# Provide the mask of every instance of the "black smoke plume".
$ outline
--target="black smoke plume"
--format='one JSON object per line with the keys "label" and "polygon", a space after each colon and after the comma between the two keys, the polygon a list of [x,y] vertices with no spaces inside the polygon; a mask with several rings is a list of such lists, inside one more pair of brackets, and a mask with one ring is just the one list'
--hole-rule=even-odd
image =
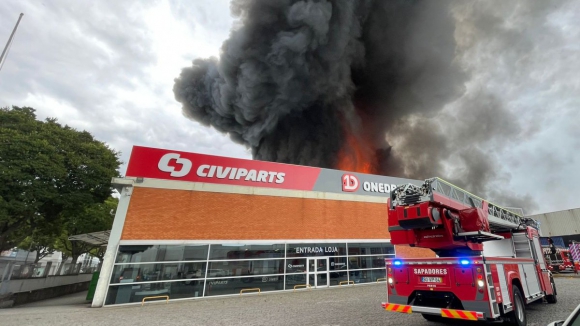
{"label": "black smoke plume", "polygon": [[416,178],[439,176],[449,179],[483,196],[491,192],[488,183],[506,176],[498,176],[492,153],[479,144],[518,133],[518,125],[499,101],[485,89],[466,91],[471,77],[466,57],[475,42],[470,38],[479,29],[470,25],[472,34],[458,29],[470,19],[481,27],[500,26],[501,21],[490,7],[478,14],[476,1],[344,0],[232,0],[231,12],[238,20],[228,39],[223,43],[220,58],[197,59],[175,80],[174,91],[176,99],[183,104],[183,112],[189,118],[228,134],[232,140],[251,148],[254,159],[331,168],[337,167],[338,153],[344,148],[346,133],[351,132],[370,148],[376,150],[377,172],[386,175]]}
{"label": "black smoke plume", "polygon": [[[433,3],[425,1],[280,1],[265,0],[261,1],[232,1],[232,11],[239,19],[239,26],[223,44],[220,59],[196,59],[191,67],[183,70],[174,87],[176,97],[184,106],[184,113],[189,117],[229,134],[232,139],[251,148],[256,159],[325,167],[335,167],[338,152],[343,143],[343,123],[348,123],[351,129],[370,128],[375,148],[384,147],[384,131],[391,122],[414,111],[435,111],[461,88],[461,74],[452,65],[454,55],[453,22],[447,3]],[[371,117],[370,121],[361,121],[360,112]],[[361,108],[354,109],[354,102],[360,102]]]}

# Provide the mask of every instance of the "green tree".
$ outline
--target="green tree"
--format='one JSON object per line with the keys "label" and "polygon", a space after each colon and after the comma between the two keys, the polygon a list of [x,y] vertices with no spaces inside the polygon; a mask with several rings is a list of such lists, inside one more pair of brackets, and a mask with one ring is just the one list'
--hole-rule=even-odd
{"label": "green tree", "polygon": [[57,239],[62,232],[62,226],[59,220],[50,223],[45,221],[32,230],[32,234],[24,239],[18,246],[18,248],[26,250],[30,252],[35,252],[36,254],[34,261],[36,263],[43,258],[55,252]]}
{"label": "green tree", "polygon": [[65,221],[63,225],[63,232],[57,240],[57,249],[63,253],[63,263],[68,257],[72,257],[72,265],[75,265],[80,255],[90,252],[98,247],[82,241],[69,241],[68,238],[73,235],[89,233],[101,231],[110,230],[114,219],[114,213],[118,204],[118,198],[110,197],[103,203],[98,203],[87,206],[81,211],[76,212],[71,215],[64,215]]}
{"label": "green tree", "polygon": [[0,108],[0,250],[11,248],[23,241],[27,237],[32,236],[32,232],[45,223],[51,224],[66,223],[66,218],[74,216],[75,212],[83,212],[87,207],[104,202],[112,194],[111,178],[118,176],[119,154],[104,143],[97,140],[87,131],[78,131],[66,125],[60,125],[54,117],[41,121],[37,120],[34,108],[15,106],[11,108]]}

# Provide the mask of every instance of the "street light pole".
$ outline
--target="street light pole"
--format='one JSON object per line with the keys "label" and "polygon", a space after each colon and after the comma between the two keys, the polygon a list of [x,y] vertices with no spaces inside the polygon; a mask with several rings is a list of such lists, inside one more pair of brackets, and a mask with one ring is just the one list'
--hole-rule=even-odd
{"label": "street light pole", "polygon": [[21,13],[13,30],[7,42],[1,55],[0,56],[0,71],[2,68],[4,63],[4,59],[8,52],[14,36],[20,22],[24,14],[22,13]]}

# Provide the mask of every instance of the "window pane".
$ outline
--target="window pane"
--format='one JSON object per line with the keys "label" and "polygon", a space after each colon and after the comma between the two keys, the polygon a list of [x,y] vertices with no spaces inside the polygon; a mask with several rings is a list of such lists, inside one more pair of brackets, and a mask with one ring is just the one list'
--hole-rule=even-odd
{"label": "window pane", "polygon": [[287,244],[287,257],[301,257],[324,256],[337,256],[346,255],[346,243],[306,243],[302,244]]}
{"label": "window pane", "polygon": [[237,278],[209,280],[206,281],[206,286],[205,295],[208,296],[235,294],[239,294],[242,289],[259,288],[261,292],[274,291],[283,289],[283,276],[266,276],[260,277]]}
{"label": "window pane", "polygon": [[172,261],[195,260],[207,260],[207,255],[208,245],[189,245],[185,246],[177,245],[168,245],[130,246],[124,245],[119,247],[119,250],[116,261],[118,263],[143,262]]}
{"label": "window pane", "polygon": [[163,280],[180,279],[189,279],[202,278],[204,277],[206,262],[193,262],[191,263],[168,263],[146,264],[138,264],[116,265],[113,270],[111,281],[111,283],[147,282]]}
{"label": "window pane", "polygon": [[207,260],[208,249],[208,245],[186,245],[184,247],[182,260]]}
{"label": "window pane", "polygon": [[[296,274],[292,275],[287,275],[286,278],[286,290],[288,290],[293,289],[295,285],[305,285],[306,283],[306,274]],[[298,287],[298,289],[299,289],[304,287]]]}
{"label": "window pane", "polygon": [[110,286],[107,296],[106,304],[118,304],[134,302],[140,302],[145,296],[153,296],[170,295],[170,291],[171,283],[167,282],[161,283],[153,283],[130,285]]}
{"label": "window pane", "polygon": [[306,271],[306,259],[287,259],[286,262],[286,273],[302,273]]}
{"label": "window pane", "polygon": [[389,243],[348,243],[348,249],[349,255],[368,255],[389,254],[394,254],[394,246]]}
{"label": "window pane", "polygon": [[345,257],[331,257],[329,258],[330,264],[330,270],[346,270],[347,268],[347,258]]}
{"label": "window pane", "polygon": [[350,264],[349,269],[357,269],[374,268],[378,268],[385,267],[385,263],[384,260],[386,256],[383,255],[379,256],[349,256],[349,262]]}
{"label": "window pane", "polygon": [[211,245],[210,259],[244,259],[267,258],[284,257],[284,244],[264,245],[221,245]]}
{"label": "window pane", "polygon": [[386,273],[387,272],[383,269],[376,269],[372,270],[365,270],[351,271],[349,272],[350,276],[350,280],[354,281],[356,283],[365,283],[376,282],[378,278],[384,278]]}
{"label": "window pane", "polygon": [[[151,296],[155,296],[168,295],[172,299],[197,297],[201,297],[203,293],[203,280],[198,280],[189,282],[183,281],[169,282],[128,285],[110,286],[109,289],[106,300],[106,304],[118,304],[136,302],[141,302],[144,297]],[[162,301],[166,299],[158,299]]]}
{"label": "window pane", "polygon": [[348,274],[346,271],[342,272],[338,272],[332,271],[329,273],[330,281],[330,286],[335,286],[340,284],[340,282],[349,280],[348,279]]}
{"label": "window pane", "polygon": [[276,260],[254,260],[232,261],[210,261],[207,278],[235,276],[254,275],[280,274],[284,273],[284,259],[278,259]]}

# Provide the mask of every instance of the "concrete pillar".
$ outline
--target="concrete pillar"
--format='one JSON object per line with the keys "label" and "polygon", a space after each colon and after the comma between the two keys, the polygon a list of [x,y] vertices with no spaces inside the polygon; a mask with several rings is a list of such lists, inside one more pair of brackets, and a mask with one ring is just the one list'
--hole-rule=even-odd
{"label": "concrete pillar", "polygon": [[126,214],[128,209],[133,188],[132,185],[126,185],[120,190],[121,195],[119,201],[109,239],[107,246],[106,252],[104,256],[98,282],[97,285],[91,307],[102,307],[104,304],[109,282],[114,265],[118,246],[121,236],[125,221]]}

